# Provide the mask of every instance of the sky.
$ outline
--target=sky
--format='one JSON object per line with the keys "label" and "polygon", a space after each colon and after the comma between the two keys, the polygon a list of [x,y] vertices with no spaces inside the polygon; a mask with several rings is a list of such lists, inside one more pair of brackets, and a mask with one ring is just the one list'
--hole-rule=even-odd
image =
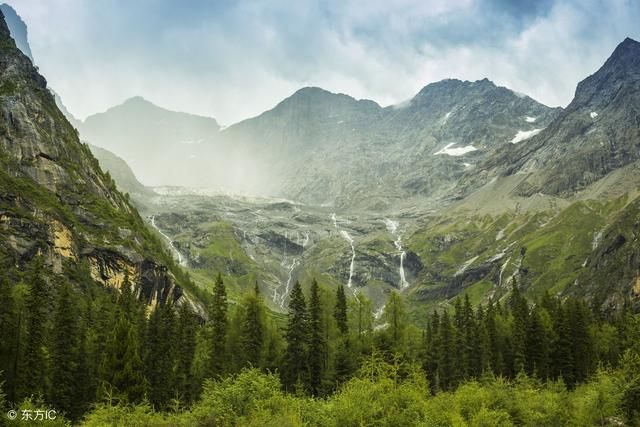
{"label": "sky", "polygon": [[28,25],[30,45],[37,65],[53,89],[60,94],[68,110],[81,119],[139,95],[163,107],[213,117],[225,126],[266,111],[303,86],[318,86],[331,91],[374,100],[385,107],[411,98],[426,84],[446,78],[477,80],[487,77],[495,83],[526,94],[550,106],[565,106],[570,102],[577,83],[597,70],[625,36],[640,40],[640,1],[631,0],[383,0],[269,1],[139,0],[6,0]]}

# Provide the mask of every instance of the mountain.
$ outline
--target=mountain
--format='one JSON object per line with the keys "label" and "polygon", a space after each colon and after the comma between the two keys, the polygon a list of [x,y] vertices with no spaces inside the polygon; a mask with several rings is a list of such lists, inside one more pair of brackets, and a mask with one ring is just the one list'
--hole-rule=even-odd
{"label": "mountain", "polygon": [[146,187],[138,181],[133,171],[124,160],[109,151],[99,147],[88,144],[92,153],[100,163],[100,167],[105,171],[109,173],[114,180],[118,188],[122,192],[127,193],[135,198],[138,197],[149,197],[155,194],[150,188]]}
{"label": "mountain", "polygon": [[496,147],[534,135],[558,114],[559,109],[549,108],[528,97],[496,85],[486,79],[476,82],[446,80],[428,85],[407,103],[384,108],[369,100],[357,100],[345,94],[335,94],[316,87],[302,88],[263,114],[221,130],[213,119],[165,110],[137,96],[105,112],[88,117],[79,127],[82,137],[93,144],[110,150],[126,160],[146,184],[217,188],[233,192],[281,197],[318,205],[330,205],[339,208],[388,209],[407,197],[434,200],[451,197],[451,191],[458,179]]}
{"label": "mountain", "polygon": [[637,305],[640,294],[640,256],[637,249],[637,219],[640,214],[639,182],[640,176],[640,43],[627,38],[615,50],[601,68],[578,84],[573,101],[540,132],[526,140],[494,148],[477,166],[462,177],[454,192],[459,200],[426,218],[407,243],[408,247],[417,253],[425,267],[411,296],[418,305],[449,300],[462,292],[468,294],[477,302],[506,294],[514,282],[531,297],[541,297],[545,291],[562,295],[574,295],[592,300],[597,306],[618,308],[630,301]]}
{"label": "mountain", "polygon": [[192,164],[197,163],[204,169],[207,165],[200,162],[200,146],[219,131],[219,126],[215,119],[167,110],[157,106],[141,97],[135,97],[127,100],[122,104],[86,118],[78,127],[82,138],[92,144],[106,149],[125,159],[145,184],[152,185],[197,185],[200,181],[199,169]]}
{"label": "mountain", "polygon": [[0,10],[4,15],[6,24],[18,48],[34,63],[34,59],[28,41],[28,32],[26,24],[12,7],[7,4],[0,4]]}
{"label": "mountain", "polygon": [[578,84],[574,98],[564,111],[543,130],[524,144],[515,145],[491,157],[480,167],[487,172],[470,178],[471,182],[479,180],[486,181],[497,176],[520,176],[520,183],[513,189],[514,194],[526,196],[538,193],[561,196],[568,196],[587,187],[613,171],[640,160],[640,58],[640,43],[627,38],[615,50],[611,56],[599,70]]}
{"label": "mountain", "polygon": [[189,286],[158,240],[123,194],[116,190],[115,183],[104,173],[86,145],[80,143],[77,132],[68,122],[58,108],[45,80],[29,60],[16,46],[4,21],[0,19],[0,233],[0,253],[4,264],[23,267],[40,254],[52,270],[77,284],[73,271],[85,268],[93,281],[108,288],[119,288],[127,274],[138,285],[137,290],[140,299],[151,304],[172,300],[181,303],[192,300],[177,283],[176,277],[180,277],[181,285]]}
{"label": "mountain", "polygon": [[[484,158],[492,147],[506,145],[516,138],[536,133],[538,129],[547,125],[558,112],[522,95],[484,80],[473,82],[447,80],[429,85],[407,103],[384,108],[372,101],[355,99],[344,94],[334,94],[318,88],[303,88],[260,116],[240,122],[222,131],[215,144],[209,145],[212,158],[216,149],[229,157],[227,164],[236,167],[250,157],[250,172],[242,177],[237,189],[289,198],[307,203],[330,205],[345,208],[353,208],[363,204],[369,208],[387,208],[401,198],[414,197],[431,199],[447,197],[450,189],[465,170]],[[210,182],[223,181],[223,169]]]}

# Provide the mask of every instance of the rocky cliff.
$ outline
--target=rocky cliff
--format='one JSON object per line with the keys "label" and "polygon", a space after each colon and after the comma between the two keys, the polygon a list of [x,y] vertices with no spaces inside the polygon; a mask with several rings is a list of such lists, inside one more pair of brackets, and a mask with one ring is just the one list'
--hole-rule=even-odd
{"label": "rocky cliff", "polygon": [[141,299],[151,304],[168,301],[184,302],[189,299],[174,278],[175,267],[159,241],[146,227],[144,222],[125,196],[117,190],[112,179],[102,171],[87,145],[80,143],[77,133],[57,107],[54,97],[47,87],[47,83],[30,61],[17,47],[4,20],[0,20],[0,252],[9,264],[21,266],[37,255],[43,255],[56,274],[66,274],[70,266],[81,264],[86,265],[92,278],[98,283],[108,287],[119,288],[123,282],[126,272],[135,284]]}

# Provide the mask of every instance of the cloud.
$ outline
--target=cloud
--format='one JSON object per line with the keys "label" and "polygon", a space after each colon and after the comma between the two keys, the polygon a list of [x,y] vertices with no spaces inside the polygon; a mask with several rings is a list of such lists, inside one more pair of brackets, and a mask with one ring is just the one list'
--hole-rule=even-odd
{"label": "cloud", "polygon": [[497,0],[428,1],[420,0],[328,0],[323,2],[275,0],[265,2],[244,0],[215,2],[192,0],[187,4],[173,0],[124,1],[52,0],[8,0],[29,26],[30,44],[39,67],[73,113],[81,117],[105,109],[137,94],[167,108],[214,116],[224,125],[261,113],[303,85],[313,85],[390,105],[411,97],[428,83],[450,77],[474,80],[486,77],[498,83],[529,95],[549,105],[567,105],[578,81],[595,71],[625,36],[639,38],[640,4],[630,1],[565,0],[521,1]]}

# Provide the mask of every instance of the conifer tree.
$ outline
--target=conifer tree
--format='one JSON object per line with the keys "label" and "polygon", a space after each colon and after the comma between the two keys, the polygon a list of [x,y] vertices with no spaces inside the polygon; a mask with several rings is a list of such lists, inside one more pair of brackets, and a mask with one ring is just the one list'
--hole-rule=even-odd
{"label": "conifer tree", "polygon": [[48,294],[47,285],[42,275],[44,271],[44,264],[42,259],[39,255],[32,264],[31,269],[27,277],[30,287],[30,291],[25,303],[25,315],[26,333],[24,349],[21,360],[20,372],[18,378],[20,389],[19,397],[26,397],[30,395],[44,395],[46,374],[46,363],[44,351],[45,339],[45,330],[47,318],[47,308]]}
{"label": "conifer tree", "polygon": [[80,415],[78,409],[79,400],[84,398],[76,392],[83,386],[77,382],[78,377],[80,340],[78,314],[70,285],[65,281],[58,286],[58,294],[53,319],[51,347],[51,402],[58,410],[63,412],[73,419]]}
{"label": "conifer tree", "polygon": [[255,367],[261,366],[264,341],[264,308],[257,282],[256,283],[253,292],[248,295],[245,300],[245,304],[246,310],[243,322],[241,342],[246,362]]}
{"label": "conifer tree", "polygon": [[528,305],[516,284],[514,284],[509,302],[513,319],[512,338],[513,360],[513,369],[512,374],[515,375],[525,370],[526,358],[526,334],[528,319]]}
{"label": "conifer tree", "polygon": [[497,331],[496,318],[497,314],[492,300],[490,300],[487,307],[484,319],[485,328],[487,335],[488,345],[487,343],[488,352],[487,350],[488,365],[491,370],[495,373],[503,372],[503,365],[502,350],[499,344],[498,329]]}
{"label": "conifer tree", "polygon": [[218,274],[215,284],[212,301],[209,309],[209,313],[211,325],[211,350],[209,368],[209,376],[214,377],[219,377],[223,375],[228,367],[228,361],[226,349],[228,325],[227,310],[228,312],[226,289],[221,274]]}
{"label": "conifer tree", "polygon": [[539,305],[532,309],[527,329],[526,356],[528,374],[545,380],[549,375],[548,371],[550,348],[548,335],[544,325],[541,313],[543,309]]}
{"label": "conifer tree", "polygon": [[309,380],[310,390],[313,395],[317,395],[321,394],[322,383],[325,369],[326,351],[326,344],[321,316],[322,310],[319,292],[319,286],[316,280],[314,279],[311,286],[308,318],[309,340]]}
{"label": "conifer tree", "polygon": [[438,377],[440,389],[449,390],[454,383],[454,368],[453,364],[454,360],[454,353],[455,349],[453,325],[451,323],[450,318],[446,310],[445,309],[440,320],[439,331],[438,362]]}
{"label": "conifer tree", "polygon": [[105,347],[105,353],[100,369],[100,377],[102,381],[102,398],[113,397],[128,403],[137,403],[141,401],[145,393],[146,383],[143,373],[143,367],[140,355],[137,331],[132,323],[120,312],[114,328]]}
{"label": "conifer tree", "polygon": [[17,325],[13,298],[11,294],[11,287],[3,269],[0,269],[0,338],[0,368],[0,384],[5,380],[5,385],[8,383],[13,383],[13,374],[12,363],[15,349],[14,344],[17,333]]}
{"label": "conifer tree", "polygon": [[338,335],[336,344],[334,368],[336,385],[343,382],[353,373],[353,360],[354,356],[351,352],[351,346],[349,332],[347,302],[344,290],[344,286],[340,285],[337,289],[336,294],[336,302],[333,313],[339,335]]}
{"label": "conifer tree", "polygon": [[406,321],[406,313],[401,296],[397,292],[392,291],[388,299],[384,309],[384,319],[389,325],[390,337],[392,341],[394,352],[401,353],[404,349],[405,343]]}
{"label": "conifer tree", "polygon": [[144,363],[149,389],[148,397],[153,406],[159,410],[164,410],[175,393],[174,372],[176,344],[175,339],[176,335],[174,310],[172,304],[168,302],[163,305],[155,308],[149,320],[148,339],[146,346],[147,356]]}
{"label": "conifer tree", "polygon": [[194,379],[192,369],[195,355],[196,345],[196,334],[198,329],[197,318],[187,304],[182,304],[179,311],[178,324],[178,343],[176,377],[176,383],[179,393],[181,393],[183,401],[188,404],[192,402],[195,396],[195,390]]}
{"label": "conifer tree", "polygon": [[438,368],[439,346],[440,348],[439,335],[440,318],[437,311],[434,311],[429,319],[425,339],[425,358],[423,366],[430,384],[431,392],[436,393],[439,388]]}
{"label": "conifer tree", "polygon": [[343,336],[347,335],[349,331],[348,326],[347,307],[347,303],[343,285],[339,285],[337,289],[336,296],[336,304],[334,312],[334,316],[338,329]]}
{"label": "conifer tree", "polygon": [[300,283],[296,281],[291,292],[290,297],[287,329],[286,332],[286,340],[287,344],[285,352],[281,374],[282,383],[287,390],[294,391],[296,384],[304,383],[307,379],[307,365],[308,325],[307,310],[305,300]]}
{"label": "conifer tree", "polygon": [[555,327],[556,331],[557,339],[553,354],[554,360],[553,366],[555,367],[555,376],[562,377],[566,384],[570,387],[575,386],[575,376],[574,353],[572,348],[573,344],[571,333],[570,321],[567,307],[560,305],[557,311],[557,318]]}

